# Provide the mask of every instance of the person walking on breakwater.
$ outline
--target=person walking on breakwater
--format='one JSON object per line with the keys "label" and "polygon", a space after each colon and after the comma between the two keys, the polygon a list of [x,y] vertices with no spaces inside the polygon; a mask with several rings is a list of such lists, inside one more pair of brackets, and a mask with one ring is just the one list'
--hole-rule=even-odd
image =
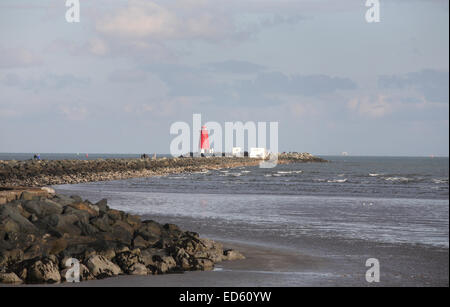
{"label": "person walking on breakwater", "polygon": [[40,160],[40,154],[35,154],[33,158],[33,160]]}

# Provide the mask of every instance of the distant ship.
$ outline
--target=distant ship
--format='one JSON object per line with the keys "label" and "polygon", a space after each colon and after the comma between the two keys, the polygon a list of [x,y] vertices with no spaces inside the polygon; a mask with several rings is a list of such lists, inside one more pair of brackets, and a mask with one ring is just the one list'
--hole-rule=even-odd
{"label": "distant ship", "polygon": [[341,155],[344,156],[348,156],[349,155],[348,152],[342,152]]}

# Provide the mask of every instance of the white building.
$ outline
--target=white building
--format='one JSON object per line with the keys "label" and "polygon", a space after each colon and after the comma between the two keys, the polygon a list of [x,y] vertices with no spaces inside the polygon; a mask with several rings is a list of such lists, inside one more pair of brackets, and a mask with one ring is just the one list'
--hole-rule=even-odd
{"label": "white building", "polygon": [[233,147],[232,150],[232,156],[234,157],[238,157],[242,156],[242,151],[241,147]]}
{"label": "white building", "polygon": [[264,159],[266,158],[268,154],[265,148],[250,148],[249,158],[255,158]]}

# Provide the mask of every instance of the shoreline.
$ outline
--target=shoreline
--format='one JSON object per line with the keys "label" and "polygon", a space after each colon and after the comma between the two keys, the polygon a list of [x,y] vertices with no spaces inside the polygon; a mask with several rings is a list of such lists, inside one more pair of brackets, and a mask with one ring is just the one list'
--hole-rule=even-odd
{"label": "shoreline", "polygon": [[[33,287],[37,286],[52,287],[185,287],[189,284],[189,287],[278,287],[282,286],[293,287],[429,287],[448,287],[448,280],[434,280],[429,276],[424,276],[413,268],[409,275],[403,275],[401,271],[413,263],[393,267],[384,265],[383,270],[382,281],[377,284],[370,284],[365,281],[366,268],[362,259],[357,267],[349,264],[349,259],[340,259],[326,255],[315,255],[303,251],[280,247],[276,248],[259,244],[255,242],[247,242],[215,239],[216,242],[234,250],[240,250],[246,259],[231,261],[226,261],[216,264],[214,269],[209,271],[189,271],[159,275],[137,276],[121,275],[99,280],[90,280],[78,283],[40,284],[23,284],[18,286]],[[398,251],[395,255],[403,258],[402,254],[410,253],[414,250],[411,246],[404,251]],[[388,246],[378,246],[377,250],[388,248]],[[442,258],[449,257],[447,252]],[[436,267],[436,271],[440,269]]]}
{"label": "shoreline", "polygon": [[[210,286],[221,287],[234,287],[239,283],[249,287],[260,286],[279,286],[277,279],[280,275],[286,278],[293,276],[301,275],[306,278],[291,286],[305,286],[312,281],[318,285],[325,285],[320,281],[320,277],[331,275],[323,270],[324,259],[300,254],[287,249],[275,251],[268,247],[247,243],[236,243],[225,241],[215,241],[225,247],[241,251],[245,255],[245,259],[230,261],[224,261],[216,264],[214,269],[209,271],[189,271],[157,275],[139,276],[121,275],[99,280],[90,280],[77,283],[35,284],[21,284],[15,286],[22,287],[125,287],[187,287],[206,287]],[[270,276],[274,277],[268,282],[266,277],[264,282],[259,285],[257,281],[260,276]],[[6,284],[0,284],[1,287],[13,286]],[[292,271],[293,266],[296,270]]]}
{"label": "shoreline", "polygon": [[[239,250],[245,257],[245,259],[217,263],[213,271],[190,271],[179,274],[168,274],[157,276],[122,276],[101,280],[88,281],[84,283],[72,284],[61,284],[56,286],[81,287],[183,287],[187,285],[191,287],[206,287],[210,286],[219,287],[228,287],[245,286],[249,287],[262,286],[279,286],[277,278],[281,275],[284,278],[289,278],[290,276],[303,275],[306,279],[290,286],[305,286],[311,281],[328,274],[321,269],[323,261],[322,259],[305,255],[298,253],[294,253],[290,250],[274,250],[270,248],[248,243],[235,243],[217,240],[217,242],[228,248],[235,250]],[[258,282],[262,275],[265,278],[263,283]]]}

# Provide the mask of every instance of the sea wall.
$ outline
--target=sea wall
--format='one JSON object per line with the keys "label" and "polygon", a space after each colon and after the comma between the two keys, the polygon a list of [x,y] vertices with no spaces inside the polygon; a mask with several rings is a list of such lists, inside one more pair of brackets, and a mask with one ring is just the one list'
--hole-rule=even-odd
{"label": "sea wall", "polygon": [[[149,159],[108,159],[86,160],[54,160],[0,161],[0,186],[15,186],[38,187],[51,185],[113,180],[160,175],[216,169],[258,165],[261,160],[244,157],[240,158],[226,157],[195,157],[193,158],[171,158]],[[280,154],[278,164],[298,162],[321,162],[326,161],[306,153],[292,153],[288,154]]]}

